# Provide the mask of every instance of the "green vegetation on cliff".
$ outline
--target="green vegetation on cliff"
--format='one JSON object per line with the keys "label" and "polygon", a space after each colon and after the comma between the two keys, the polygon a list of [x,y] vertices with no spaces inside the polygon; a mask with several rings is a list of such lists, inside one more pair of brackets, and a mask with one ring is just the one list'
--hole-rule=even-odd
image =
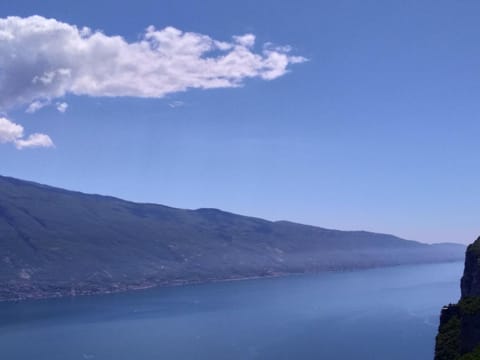
{"label": "green vegetation on cliff", "polygon": [[480,346],[475,349],[475,350],[460,357],[458,360],[479,360],[480,358]]}
{"label": "green vegetation on cliff", "polygon": [[[460,325],[461,325],[459,316],[454,315],[439,327],[439,332],[437,336],[436,341],[435,360],[450,360],[459,359],[460,355]],[[456,306],[455,304],[450,306]]]}
{"label": "green vegetation on cliff", "polygon": [[460,311],[461,315],[467,316],[468,315],[476,315],[480,313],[480,297],[467,297],[461,299],[458,304],[458,307]]}
{"label": "green vegetation on cliff", "polygon": [[480,360],[480,252],[480,237],[472,244],[468,246],[465,259],[465,268],[461,283],[462,296],[458,304],[451,304],[442,309],[438,334],[436,338],[435,360]]}

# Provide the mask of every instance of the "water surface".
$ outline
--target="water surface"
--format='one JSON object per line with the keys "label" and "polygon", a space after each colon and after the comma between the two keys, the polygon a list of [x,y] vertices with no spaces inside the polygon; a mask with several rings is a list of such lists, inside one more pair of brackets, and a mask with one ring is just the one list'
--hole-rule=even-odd
{"label": "water surface", "polygon": [[440,309],[445,304],[456,301],[459,296],[459,281],[463,267],[462,263],[407,266],[360,271],[241,281],[148,290],[122,294],[22,302],[18,303],[0,303],[0,359],[11,360],[128,360],[180,360],[187,359],[204,360],[269,359],[382,360],[431,360]]}

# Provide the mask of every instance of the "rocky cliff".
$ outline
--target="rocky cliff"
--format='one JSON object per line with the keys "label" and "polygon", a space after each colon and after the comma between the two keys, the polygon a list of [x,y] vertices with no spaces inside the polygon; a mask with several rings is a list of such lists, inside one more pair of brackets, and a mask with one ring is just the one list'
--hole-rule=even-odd
{"label": "rocky cliff", "polygon": [[440,320],[439,332],[436,339],[435,360],[480,360],[480,236],[475,242],[468,247],[466,253],[464,274],[461,280],[461,300],[456,304],[450,304],[442,309]]}

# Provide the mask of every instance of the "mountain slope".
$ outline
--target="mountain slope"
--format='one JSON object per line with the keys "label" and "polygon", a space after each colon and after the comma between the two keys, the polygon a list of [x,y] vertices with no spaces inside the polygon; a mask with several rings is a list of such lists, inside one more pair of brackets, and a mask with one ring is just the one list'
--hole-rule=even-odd
{"label": "mountain slope", "polygon": [[461,260],[465,251],[462,245],[446,244],[428,245],[383,234],[331,230],[283,221],[275,222],[233,214],[214,209],[184,210],[159,205],[134,203],[110,197],[79,193],[0,176],[0,299],[36,298],[74,294],[102,293],[157,285],[331,270],[351,269],[412,263]]}

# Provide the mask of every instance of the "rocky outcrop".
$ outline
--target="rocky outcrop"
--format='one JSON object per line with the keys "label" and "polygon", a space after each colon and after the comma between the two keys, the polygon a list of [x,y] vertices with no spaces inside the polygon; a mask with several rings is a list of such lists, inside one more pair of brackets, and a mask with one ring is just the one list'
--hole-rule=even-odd
{"label": "rocky outcrop", "polygon": [[466,253],[464,274],[461,280],[461,300],[456,304],[451,304],[443,308],[441,313],[439,331],[436,339],[435,360],[476,360],[480,359],[480,236],[475,242],[468,247]]}
{"label": "rocky outcrop", "polygon": [[461,280],[461,290],[462,298],[477,296],[480,296],[480,236],[474,243],[469,246],[466,253],[465,262],[465,267],[464,274]]}

